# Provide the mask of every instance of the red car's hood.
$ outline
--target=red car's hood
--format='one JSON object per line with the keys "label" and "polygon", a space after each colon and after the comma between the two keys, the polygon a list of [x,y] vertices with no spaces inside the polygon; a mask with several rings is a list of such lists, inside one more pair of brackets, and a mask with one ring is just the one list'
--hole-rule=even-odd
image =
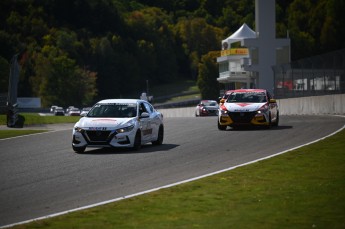
{"label": "red car's hood", "polygon": [[267,103],[247,103],[243,102],[245,103],[226,103],[222,106],[225,106],[226,109],[231,112],[249,112],[256,111],[260,108],[266,104]]}

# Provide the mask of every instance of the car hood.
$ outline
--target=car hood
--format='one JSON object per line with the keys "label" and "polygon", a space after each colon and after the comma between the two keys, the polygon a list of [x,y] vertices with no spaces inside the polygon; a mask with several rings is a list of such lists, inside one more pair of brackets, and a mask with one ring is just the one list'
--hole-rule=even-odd
{"label": "car hood", "polygon": [[75,126],[85,129],[104,128],[108,130],[111,130],[126,126],[133,124],[136,119],[135,117],[133,118],[99,118],[83,117],[77,122]]}
{"label": "car hood", "polygon": [[207,109],[210,110],[216,110],[219,108],[215,106],[203,106]]}
{"label": "car hood", "polygon": [[249,112],[256,111],[260,108],[266,104],[267,103],[226,103],[222,106],[225,106],[226,109],[231,112]]}

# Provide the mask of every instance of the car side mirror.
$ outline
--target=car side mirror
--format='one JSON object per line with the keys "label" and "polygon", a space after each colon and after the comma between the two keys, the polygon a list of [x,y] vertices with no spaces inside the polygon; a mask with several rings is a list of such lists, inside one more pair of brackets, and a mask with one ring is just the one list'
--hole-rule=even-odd
{"label": "car side mirror", "polygon": [[140,116],[140,118],[149,118],[150,117],[149,113],[145,112],[143,112]]}

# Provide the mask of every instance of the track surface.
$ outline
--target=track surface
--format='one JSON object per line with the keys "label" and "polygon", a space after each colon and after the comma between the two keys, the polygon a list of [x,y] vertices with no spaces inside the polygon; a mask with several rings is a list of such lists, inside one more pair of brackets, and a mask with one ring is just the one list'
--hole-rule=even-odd
{"label": "track surface", "polygon": [[10,224],[76,208],[124,196],[213,172],[270,155],[307,143],[325,136],[337,130],[345,125],[345,118],[333,116],[281,116],[280,126],[268,130],[262,129],[250,129],[219,131],[216,124],[216,117],[182,118],[165,118],[165,137],[163,145],[159,146],[146,145],[139,151],[116,149],[108,150],[87,148],[86,154],[75,154],[71,148],[71,129],[4,140],[0,140],[0,226]]}

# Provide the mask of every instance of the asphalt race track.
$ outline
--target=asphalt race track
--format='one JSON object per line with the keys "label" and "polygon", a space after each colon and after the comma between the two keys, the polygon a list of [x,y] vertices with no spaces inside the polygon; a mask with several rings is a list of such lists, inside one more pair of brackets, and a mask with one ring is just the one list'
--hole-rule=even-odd
{"label": "asphalt race track", "polygon": [[77,154],[72,151],[71,144],[71,129],[4,140],[0,140],[0,226],[6,225],[76,208],[140,192],[217,171],[283,151],[307,143],[325,136],[339,129],[345,125],[345,118],[337,116],[281,116],[280,125],[269,129],[257,129],[249,128],[237,130],[218,131],[215,117],[183,118],[165,118],[165,138],[162,146],[145,145],[140,151],[133,151],[121,149],[99,149],[87,148],[86,154]]}

